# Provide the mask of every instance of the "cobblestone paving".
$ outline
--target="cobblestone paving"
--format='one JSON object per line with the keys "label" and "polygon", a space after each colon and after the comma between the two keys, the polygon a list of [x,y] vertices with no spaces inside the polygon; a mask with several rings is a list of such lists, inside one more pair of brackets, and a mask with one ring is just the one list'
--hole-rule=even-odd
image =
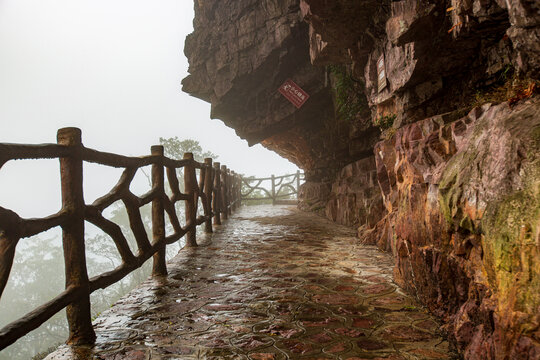
{"label": "cobblestone paving", "polygon": [[148,280],[95,320],[97,343],[93,349],[61,347],[46,360],[83,359],[153,359],[246,359],[260,360],[283,359],[457,359],[446,341],[438,334],[439,324],[410,297],[401,292],[392,282],[392,262],[388,255],[377,251],[374,247],[360,245],[352,230],[338,226],[314,215],[304,213],[287,206],[259,206],[243,208],[196,249],[182,251],[169,263],[169,275],[163,278]]}

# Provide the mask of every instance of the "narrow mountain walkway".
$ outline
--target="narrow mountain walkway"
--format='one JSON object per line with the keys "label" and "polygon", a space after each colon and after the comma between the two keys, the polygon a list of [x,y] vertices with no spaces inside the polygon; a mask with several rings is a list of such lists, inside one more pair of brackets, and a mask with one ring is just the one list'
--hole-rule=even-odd
{"label": "narrow mountain walkway", "polygon": [[360,245],[352,230],[332,223],[314,215],[301,212],[290,206],[245,206],[196,249],[182,251],[169,264],[169,277],[148,280],[99,317],[95,322],[98,339],[94,349],[61,347],[46,360],[71,359],[256,359],[260,360],[285,359],[454,359],[448,343],[438,333],[439,323],[411,298],[404,294],[392,282],[392,262],[389,256],[370,246]]}

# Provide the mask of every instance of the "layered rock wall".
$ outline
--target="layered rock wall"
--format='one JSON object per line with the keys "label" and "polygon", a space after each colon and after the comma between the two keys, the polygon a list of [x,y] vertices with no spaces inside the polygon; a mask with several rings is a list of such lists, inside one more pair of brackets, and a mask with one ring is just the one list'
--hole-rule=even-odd
{"label": "layered rock wall", "polygon": [[383,204],[379,187],[377,180],[377,175],[375,163],[375,157],[368,157],[345,166],[341,171],[332,186],[331,192],[325,208],[325,215],[331,220],[343,225],[353,226],[358,227],[363,226],[370,229],[373,228],[383,215]]}
{"label": "layered rock wall", "polygon": [[540,357],[538,340],[540,319],[540,187],[540,98],[512,109],[506,104],[476,108],[464,118],[448,122],[451,117],[437,116],[400,128],[392,139],[378,143],[375,149],[379,184],[382,189],[387,216],[377,224],[378,230],[361,234],[365,238],[393,252],[396,260],[395,278],[398,283],[416,295],[436,313],[447,320],[449,331],[455,338],[468,359],[494,359],[498,358],[533,359]]}
{"label": "layered rock wall", "polygon": [[[539,100],[533,96],[540,83],[540,3],[535,0],[334,0],[244,0],[196,1],[194,31],[186,41],[186,51],[190,64],[190,76],[184,80],[184,91],[212,103],[212,117],[221,119],[251,144],[259,143],[294,162],[305,171],[307,181],[300,191],[302,209],[316,212],[341,224],[358,227],[359,238],[394,254],[396,280],[447,322],[447,330],[467,359],[540,359],[539,236],[538,134]],[[299,110],[276,91],[290,77],[311,96]]]}
{"label": "layered rock wall", "polygon": [[[414,122],[430,116],[454,110],[469,105],[471,97],[479,87],[488,85],[495,81],[502,71],[514,61],[519,68],[518,61],[512,58],[511,38],[504,34],[511,29],[509,12],[494,0],[478,1],[427,1],[407,0],[387,2],[374,1],[360,2],[349,0],[330,2],[319,0],[301,0],[301,8],[306,21],[310,23],[310,30],[312,47],[311,56],[313,63],[338,62],[350,64],[354,75],[365,82],[365,91],[374,116],[392,114],[396,115],[397,124]],[[344,34],[354,20],[350,15],[344,19],[352,19],[347,24],[339,21],[349,4],[356,4],[358,17],[364,25],[363,29],[353,26],[354,31],[347,34],[347,48],[333,51],[331,55],[325,49],[340,48],[344,41],[334,41],[337,33]],[[388,85],[379,90],[377,63],[382,58]],[[528,44],[533,47],[534,39],[529,39]],[[536,30],[528,33],[533,38]],[[524,67],[519,67],[523,71],[529,71]]]}
{"label": "layered rock wall", "polygon": [[[336,127],[331,90],[326,69],[311,66],[309,54],[309,25],[302,21],[298,0],[277,0],[249,1],[224,0],[220,1],[195,1],[195,30],[186,40],[185,51],[190,61],[189,76],[183,80],[183,90],[212,104],[211,116],[222,120],[251,144],[261,143],[304,168],[309,179],[330,181],[338,170],[348,163],[359,158],[361,154],[370,153],[375,140],[366,145],[364,139],[345,121]],[[286,100],[277,90],[289,78],[301,86],[311,97],[302,108],[298,109]]]}

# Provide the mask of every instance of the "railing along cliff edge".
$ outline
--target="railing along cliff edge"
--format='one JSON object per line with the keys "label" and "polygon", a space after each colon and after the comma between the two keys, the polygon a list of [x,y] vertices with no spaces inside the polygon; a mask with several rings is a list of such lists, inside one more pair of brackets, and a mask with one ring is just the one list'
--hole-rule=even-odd
{"label": "railing along cliff edge", "polygon": [[[165,255],[166,245],[173,243],[186,235],[186,247],[196,247],[196,227],[204,223],[205,232],[212,233],[212,219],[215,224],[221,224],[221,217],[226,219],[241,203],[241,177],[210,158],[205,159],[203,164],[195,161],[192,153],[186,153],[181,161],[165,157],[163,146],[152,146],[150,156],[130,157],[89,149],[83,146],[81,130],[74,128],[63,128],[57,132],[57,144],[34,145],[0,144],[0,168],[10,160],[59,158],[61,176],[62,208],[58,213],[40,219],[23,219],[13,211],[0,207],[0,298],[7,283],[14,259],[16,246],[20,239],[32,236],[58,226],[62,228],[66,284],[65,291],[21,318],[0,329],[0,351],[40,325],[66,307],[69,330],[68,344],[94,344],[95,336],[91,321],[90,306],[90,294],[96,290],[114,284],[153,257],[153,276],[167,275]],[[86,266],[84,221],[89,221],[110,236],[114,242],[122,259],[121,265],[114,269],[89,279]],[[110,192],[88,205],[84,203],[83,190],[83,165],[84,161],[124,169],[119,181]],[[138,252],[133,254],[119,225],[105,218],[103,211],[119,199],[125,204],[131,229],[137,244]],[[130,185],[138,169],[152,165],[152,189],[140,197],[130,192]],[[152,207],[152,241],[147,237],[139,209],[150,202]],[[174,205],[179,201],[184,201],[186,224],[182,227]],[[180,191],[176,169],[184,169],[184,193]],[[166,237],[165,224],[165,213],[174,231]],[[198,203],[200,199],[204,215],[197,217]],[[167,195],[165,188],[165,175],[172,195]]]}
{"label": "railing along cliff edge", "polygon": [[[290,201],[297,201],[301,181],[304,180],[304,174],[297,171],[296,173],[279,176],[271,175],[271,177],[262,178],[246,177],[242,177],[242,186],[241,199],[246,201],[255,200],[272,200],[272,205],[290,203]],[[270,180],[269,189],[262,185],[262,184]],[[288,200],[292,195],[296,195],[296,200]],[[257,192],[262,193],[262,195],[257,196]]]}

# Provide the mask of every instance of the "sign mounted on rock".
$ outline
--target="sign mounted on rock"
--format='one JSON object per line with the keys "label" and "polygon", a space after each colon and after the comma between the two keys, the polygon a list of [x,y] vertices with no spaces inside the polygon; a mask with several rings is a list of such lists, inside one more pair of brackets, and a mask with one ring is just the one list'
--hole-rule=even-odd
{"label": "sign mounted on rock", "polygon": [[377,62],[378,84],[378,92],[381,92],[387,85],[386,73],[385,68],[384,54],[379,57],[379,58]]}
{"label": "sign mounted on rock", "polygon": [[300,108],[307,100],[310,96],[294,82],[289,79],[279,88],[279,92],[293,104],[296,108]]}

